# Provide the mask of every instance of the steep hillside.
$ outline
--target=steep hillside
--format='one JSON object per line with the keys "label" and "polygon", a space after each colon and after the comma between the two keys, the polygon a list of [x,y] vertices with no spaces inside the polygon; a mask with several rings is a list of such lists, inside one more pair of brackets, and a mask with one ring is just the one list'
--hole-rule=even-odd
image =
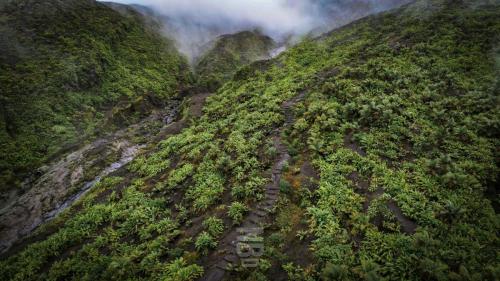
{"label": "steep hillside", "polygon": [[180,86],[186,79],[188,71],[186,64],[169,41],[162,38],[153,25],[144,23],[144,19],[132,12],[126,17],[95,1],[29,0],[8,0],[0,5],[0,81],[1,87],[0,102],[0,189],[4,190],[18,186],[22,178],[53,156],[57,155],[61,148],[83,141],[96,134],[113,131],[117,127],[135,122],[149,112],[152,107],[160,106],[179,94]]}
{"label": "steep hillside", "polygon": [[[232,280],[499,280],[499,225],[497,184],[500,113],[498,98],[500,83],[500,5],[494,1],[420,0],[399,9],[360,20],[317,39],[303,42],[272,60],[258,62],[242,68],[208,100],[199,119],[177,134],[171,134],[161,140],[153,151],[137,158],[126,170],[102,181],[68,211],[36,232],[26,244],[12,252],[0,262],[0,277],[8,280]],[[264,252],[256,268],[241,268],[235,246],[239,227],[253,228],[261,226]]]}
{"label": "steep hillside", "polygon": [[210,44],[214,45],[208,49],[196,63],[195,70],[201,85],[205,86],[210,89],[216,89],[231,78],[238,69],[250,63],[255,61],[269,58],[271,51],[276,47],[276,43],[271,38],[256,31],[245,31],[234,34],[222,35]]}
{"label": "steep hillside", "polygon": [[397,7],[412,1],[410,0],[311,0],[314,8],[318,9],[317,13],[325,20],[326,26],[341,26],[360,18],[374,13],[384,11],[388,9]]}

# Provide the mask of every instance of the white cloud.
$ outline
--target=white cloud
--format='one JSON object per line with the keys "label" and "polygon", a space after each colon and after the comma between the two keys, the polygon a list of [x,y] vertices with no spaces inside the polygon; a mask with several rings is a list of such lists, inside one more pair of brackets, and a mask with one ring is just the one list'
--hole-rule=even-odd
{"label": "white cloud", "polygon": [[[136,2],[141,4],[153,7],[162,14],[170,17],[181,18],[189,18],[203,25],[214,25],[222,27],[225,25],[229,27],[240,26],[252,26],[259,27],[270,33],[305,32],[309,30],[313,25],[317,23],[317,18],[305,12],[305,5],[299,3],[299,1],[275,0],[144,0]],[[300,1],[305,4],[308,1]]]}
{"label": "white cloud", "polygon": [[114,0],[123,3],[133,3],[151,7],[157,13],[163,15],[165,22],[165,30],[170,36],[175,37],[181,51],[193,58],[200,52],[199,48],[218,35],[256,28],[278,40],[282,39],[291,35],[299,36],[319,28],[333,28],[370,13],[388,8],[409,0]]}

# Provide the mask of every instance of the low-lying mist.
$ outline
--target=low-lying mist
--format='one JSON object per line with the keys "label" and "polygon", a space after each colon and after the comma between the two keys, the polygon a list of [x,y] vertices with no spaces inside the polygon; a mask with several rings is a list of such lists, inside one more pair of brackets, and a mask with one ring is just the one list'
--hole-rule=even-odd
{"label": "low-lying mist", "polygon": [[279,42],[285,43],[286,40],[295,40],[307,34],[317,34],[345,24],[369,14],[389,9],[411,1],[409,0],[116,0],[117,2],[147,6],[163,19],[165,32],[176,39],[179,49],[193,61],[200,53],[207,44],[219,35],[237,32],[242,30],[257,29]]}

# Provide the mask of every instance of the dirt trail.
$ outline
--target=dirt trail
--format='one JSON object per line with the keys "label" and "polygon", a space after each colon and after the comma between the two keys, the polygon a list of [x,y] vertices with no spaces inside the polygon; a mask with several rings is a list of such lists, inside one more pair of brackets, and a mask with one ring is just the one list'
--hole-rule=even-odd
{"label": "dirt trail", "polygon": [[392,211],[392,212],[401,226],[404,233],[408,234],[412,234],[415,233],[416,229],[418,226],[416,223],[403,214],[401,208],[397,205],[395,201],[392,200],[387,203],[388,208]]}
{"label": "dirt trail", "polygon": [[[138,123],[99,139],[55,161],[48,166],[45,171],[31,186],[27,192],[12,198],[4,206],[0,206],[0,255],[7,256],[23,248],[31,240],[26,238],[40,225],[52,219],[69,207],[86,193],[103,178],[123,168],[136,157],[147,144],[152,143],[159,139],[178,133],[189,124],[189,117],[200,117],[206,98],[211,94],[207,93],[201,93],[190,96],[188,117],[179,120],[180,102],[176,101],[160,112],[154,112],[148,117]],[[164,124],[162,129],[155,133],[142,145],[132,144],[133,135],[142,134],[151,122],[160,122]],[[114,156],[119,160],[107,165],[104,159]],[[91,180],[86,179],[90,170],[99,170]]]}
{"label": "dirt trail", "polygon": [[239,235],[238,228],[254,228],[261,227],[269,218],[272,210],[277,202],[280,190],[279,185],[284,167],[289,161],[291,157],[288,153],[287,147],[282,143],[281,135],[284,129],[292,125],[294,120],[293,106],[302,99],[306,93],[302,92],[294,98],[286,102],[281,106],[285,117],[285,122],[283,126],[273,131],[272,139],[277,150],[278,154],[271,170],[271,182],[265,186],[265,195],[264,200],[258,203],[248,214],[239,227],[234,228],[220,241],[218,246],[207,259],[210,263],[204,275],[198,280],[203,281],[216,281],[223,280],[225,275],[233,267],[237,266],[240,260],[236,252],[236,240]]}
{"label": "dirt trail", "polygon": [[[367,212],[369,207],[371,203],[374,199],[378,198],[384,194],[384,191],[381,187],[374,191],[369,191],[369,182],[361,178],[357,172],[352,172],[348,177],[357,187],[356,193],[357,192],[365,196],[366,200],[363,205],[363,209],[365,213]],[[407,234],[413,234],[418,226],[417,224],[404,215],[401,209],[394,200],[390,200],[387,204],[387,206],[394,215],[401,226],[403,232]],[[351,131],[345,136],[344,141],[344,145],[361,156],[366,157],[366,153],[353,139],[353,132]],[[375,219],[375,224],[381,224],[380,218]]]}

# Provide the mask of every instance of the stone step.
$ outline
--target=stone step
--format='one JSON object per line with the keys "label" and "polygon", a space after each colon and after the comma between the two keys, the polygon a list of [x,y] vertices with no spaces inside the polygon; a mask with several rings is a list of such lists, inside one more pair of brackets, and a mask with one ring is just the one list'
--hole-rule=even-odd
{"label": "stone step", "polygon": [[273,207],[276,203],[277,199],[267,198],[266,199],[264,203],[268,206],[269,206]]}
{"label": "stone step", "polygon": [[273,183],[278,184],[280,179],[280,174],[278,173],[273,173],[272,177],[272,181]]}
{"label": "stone step", "polygon": [[273,198],[271,197],[267,197],[266,195],[266,197],[263,203],[264,203],[265,206],[269,206],[273,207],[276,204],[277,200],[277,196]]}
{"label": "stone step", "polygon": [[271,185],[265,190],[277,191],[281,190],[280,189],[278,185]]}
{"label": "stone step", "polygon": [[271,213],[269,214],[273,213],[273,210],[275,206],[275,204],[271,205],[267,205],[266,207],[268,211],[268,213]]}
{"label": "stone step", "polygon": [[261,226],[260,222],[258,223],[256,223],[247,219],[242,222],[242,224],[238,227],[247,228],[257,228]]}
{"label": "stone step", "polygon": [[217,267],[213,267],[215,268],[210,269],[210,271],[203,277],[199,280],[208,281],[218,281],[222,280],[225,274],[225,269],[221,269]]}
{"label": "stone step", "polygon": [[256,205],[255,209],[260,211],[267,212],[267,211],[264,207],[264,206],[263,202],[260,202],[260,203]]}
{"label": "stone step", "polygon": [[266,190],[266,195],[278,195],[280,192],[279,187],[275,189],[270,189]]}
{"label": "stone step", "polygon": [[268,212],[264,210],[257,209],[253,211],[255,214],[261,217],[263,217],[267,216]]}
{"label": "stone step", "polygon": [[229,263],[227,261],[223,260],[219,262],[218,262],[215,267],[222,270],[226,271],[228,268]]}
{"label": "stone step", "polygon": [[266,200],[270,200],[277,201],[277,200],[279,196],[278,194],[266,194]]}
{"label": "stone step", "polygon": [[239,259],[237,255],[231,254],[225,255],[223,259],[230,264],[236,265],[239,261]]}
{"label": "stone step", "polygon": [[268,213],[270,213],[272,211],[272,207],[274,206],[264,205],[264,204],[258,207]]}
{"label": "stone step", "polygon": [[266,190],[271,189],[274,187],[274,184],[270,182],[264,186],[265,191]]}
{"label": "stone step", "polygon": [[267,194],[265,198],[265,199],[264,203],[268,205],[275,205],[278,200],[279,196],[278,194]]}
{"label": "stone step", "polygon": [[255,214],[250,214],[247,218],[247,220],[258,225],[259,224],[262,222],[262,218],[258,216]]}

